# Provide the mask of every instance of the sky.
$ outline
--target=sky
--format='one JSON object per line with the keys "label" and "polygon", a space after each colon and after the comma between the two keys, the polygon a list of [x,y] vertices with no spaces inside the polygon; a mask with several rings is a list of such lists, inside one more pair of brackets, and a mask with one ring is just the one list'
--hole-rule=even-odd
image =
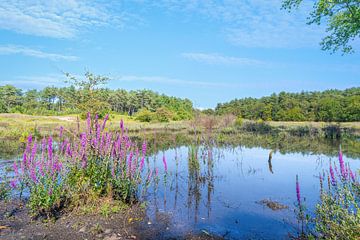
{"label": "sky", "polygon": [[111,78],[106,87],[113,88],[123,88],[128,90],[149,89],[162,93],[192,100],[196,108],[214,108],[217,103],[245,97],[259,97],[282,91],[296,92],[305,91],[317,91],[336,88],[341,89],[360,86],[360,41],[353,42],[356,53],[350,55],[330,54],[321,50],[319,43],[325,35],[326,25],[307,25],[307,16],[312,7],[311,1],[291,13],[281,9],[281,0],[153,0],[110,0],[106,1],[68,0],[0,0],[0,85],[11,84],[24,89],[41,89],[47,86],[65,86],[63,71],[81,77],[88,71]]}

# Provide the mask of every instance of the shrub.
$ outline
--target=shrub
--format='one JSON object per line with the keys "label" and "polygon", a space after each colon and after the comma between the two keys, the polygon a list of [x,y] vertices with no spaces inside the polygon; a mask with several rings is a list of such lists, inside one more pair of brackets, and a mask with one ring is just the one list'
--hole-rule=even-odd
{"label": "shrub", "polygon": [[238,127],[241,127],[243,124],[243,118],[240,116],[238,116],[235,121],[235,125]]}
{"label": "shrub", "polygon": [[60,127],[59,141],[54,149],[51,137],[42,140],[40,154],[37,154],[38,145],[29,135],[22,161],[14,163],[15,178],[12,182],[13,187],[23,188],[30,193],[29,206],[33,214],[51,216],[68,203],[77,206],[82,203],[99,202],[99,198],[105,197],[129,203],[137,200],[141,191],[145,189],[152,179],[152,170],[148,169],[146,174],[142,174],[145,168],[146,146],[145,141],[140,149],[129,137],[121,120],[119,132],[112,133],[104,131],[108,116],[106,115],[101,125],[97,115],[93,120],[88,113],[86,131],[70,139],[63,137],[64,128]]}
{"label": "shrub", "polygon": [[[338,169],[334,163],[334,165],[330,164],[329,171],[327,175],[324,173],[319,175],[320,183],[320,198],[316,207],[315,216],[309,219],[306,224],[307,226],[306,231],[301,234],[309,238],[326,239],[360,239],[360,184],[358,178],[352,171],[349,166],[344,163],[342,153],[340,150],[339,155],[339,165]],[[299,186],[297,180],[297,187],[298,201],[297,206],[303,217],[305,213],[303,205],[301,202]],[[324,186],[324,180],[327,179],[327,187]]]}
{"label": "shrub", "polygon": [[162,122],[168,122],[172,119],[174,115],[169,109],[162,107],[157,109],[155,114],[156,116],[157,121]]}
{"label": "shrub", "polygon": [[137,120],[141,122],[150,122],[154,120],[155,118],[155,117],[154,113],[146,109],[141,109],[140,111],[136,113],[135,118]]}

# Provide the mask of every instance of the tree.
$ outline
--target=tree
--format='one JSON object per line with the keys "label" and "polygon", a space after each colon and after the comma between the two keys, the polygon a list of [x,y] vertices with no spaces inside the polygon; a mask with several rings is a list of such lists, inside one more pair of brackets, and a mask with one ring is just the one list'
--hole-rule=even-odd
{"label": "tree", "polygon": [[79,99],[77,103],[77,107],[81,112],[82,117],[85,117],[86,113],[89,112],[93,115],[97,114],[101,117],[110,107],[109,103],[104,99],[102,97],[102,90],[97,88],[107,82],[109,78],[91,73],[88,70],[85,74],[85,78],[79,79],[74,76],[70,75],[69,73],[65,73],[66,77],[68,77],[68,82],[78,87]]}
{"label": "tree", "polygon": [[[317,0],[314,4],[314,9],[310,14],[308,24],[320,24],[323,20],[327,21],[327,26],[326,31],[330,34],[324,37],[320,44],[323,50],[331,51],[333,53],[340,50],[345,54],[354,52],[351,43],[351,42],[360,36],[360,0]],[[294,8],[300,7],[299,6],[304,0],[283,0],[282,8],[290,11]]]}
{"label": "tree", "polygon": [[12,109],[11,108],[18,106],[21,106],[22,102],[21,99],[22,93],[21,89],[19,89],[11,85],[7,85],[3,86],[0,86],[0,108],[2,111],[3,112],[8,112]]}

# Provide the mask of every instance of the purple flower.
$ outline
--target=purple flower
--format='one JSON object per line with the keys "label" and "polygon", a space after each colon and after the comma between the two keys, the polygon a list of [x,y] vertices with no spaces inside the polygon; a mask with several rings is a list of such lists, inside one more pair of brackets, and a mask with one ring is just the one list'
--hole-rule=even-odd
{"label": "purple flower", "polygon": [[346,172],[345,165],[343,159],[343,155],[341,149],[339,151],[339,158],[340,170],[341,174],[344,179],[346,178]]}
{"label": "purple flower", "polygon": [[164,154],[163,157],[163,161],[165,172],[167,172],[167,164],[166,159]]}
{"label": "purple flower", "polygon": [[331,183],[334,187],[336,184],[336,180],[334,172],[330,161],[330,167],[329,168],[331,180]]}
{"label": "purple flower", "polygon": [[37,181],[36,172],[35,171],[35,167],[31,167],[30,172],[30,177],[33,181],[35,184]]}
{"label": "purple flower", "polygon": [[296,175],[296,188],[297,200],[299,207],[301,206],[301,202],[300,189],[298,178],[298,175]]}
{"label": "purple flower", "polygon": [[102,128],[102,131],[105,129],[106,123],[109,118],[109,114],[106,114],[106,115],[103,122],[102,126],[101,130]]}
{"label": "purple flower", "polygon": [[32,149],[31,157],[30,158],[30,162],[32,162],[35,158],[35,157],[37,150],[37,145],[35,142]]}
{"label": "purple flower", "polygon": [[123,119],[121,119],[120,124],[120,128],[123,134],[124,130],[124,124]]}
{"label": "purple flower", "polygon": [[146,154],[147,148],[147,144],[145,140],[144,141],[142,145],[142,155],[145,156]]}
{"label": "purple flower", "polygon": [[355,180],[355,176],[351,169],[349,169],[350,176],[353,182],[355,182],[356,178]]}
{"label": "purple flower", "polygon": [[144,166],[145,158],[145,157],[143,156],[140,163],[140,170],[141,172]]}
{"label": "purple flower", "polygon": [[48,139],[48,159],[51,161],[53,157],[53,148],[52,143],[52,139],[51,135]]}
{"label": "purple flower", "polygon": [[31,145],[32,141],[32,136],[31,133],[28,137],[28,143],[27,141],[28,145]]}
{"label": "purple flower", "polygon": [[17,187],[17,181],[18,180],[14,179],[10,181],[10,187],[14,189]]}

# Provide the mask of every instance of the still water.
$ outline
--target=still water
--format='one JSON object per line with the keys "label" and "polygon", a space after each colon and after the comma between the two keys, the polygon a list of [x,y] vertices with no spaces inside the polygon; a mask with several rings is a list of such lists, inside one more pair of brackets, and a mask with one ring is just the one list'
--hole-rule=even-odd
{"label": "still water", "polygon": [[[294,208],[296,199],[295,180],[299,175],[301,194],[306,200],[307,210],[313,211],[319,195],[319,173],[328,170],[330,161],[335,162],[339,161],[336,155],[338,146],[328,145],[327,149],[334,148],[328,153],[314,152],[305,148],[300,151],[273,151],[265,147],[245,145],[247,146],[225,147],[210,147],[202,145],[184,145],[158,152],[147,159],[150,167],[159,168],[158,180],[150,186],[144,198],[147,204],[146,212],[148,217],[139,225],[139,232],[144,231],[144,238],[159,239],[175,238],[191,233],[203,233],[222,236],[226,239],[288,239],[290,234],[297,234],[299,226],[294,213]],[[346,154],[347,147],[343,147],[345,162],[349,163],[352,169],[360,169],[359,153]],[[275,201],[288,207],[281,210],[273,210],[262,204],[261,200],[268,200]],[[0,154],[0,166],[10,166],[16,157]],[[162,156],[166,156],[167,168],[166,174]]]}
{"label": "still water", "polygon": [[[161,234],[154,238],[164,238],[180,236],[190,232],[202,232],[223,236],[227,239],[289,239],[289,234],[297,234],[298,226],[294,211],[296,196],[295,183],[297,174],[299,177],[302,197],[305,197],[308,210],[313,211],[319,195],[319,172],[327,171],[330,161],[338,161],[337,156],[328,156],[320,154],[289,153],[285,155],[275,151],[269,160],[270,149],[238,147],[232,148],[208,148],[203,146],[195,147],[183,146],[175,149],[169,149],[150,158],[149,163],[159,168],[159,181],[154,187],[150,188],[146,199],[148,203],[147,213],[149,218],[147,228],[154,227],[162,228]],[[263,200],[272,200],[287,206],[288,208],[280,210],[273,210],[259,203]],[[344,156],[345,161],[354,169],[360,168],[360,161]],[[167,157],[168,172],[164,174],[163,154]]]}

